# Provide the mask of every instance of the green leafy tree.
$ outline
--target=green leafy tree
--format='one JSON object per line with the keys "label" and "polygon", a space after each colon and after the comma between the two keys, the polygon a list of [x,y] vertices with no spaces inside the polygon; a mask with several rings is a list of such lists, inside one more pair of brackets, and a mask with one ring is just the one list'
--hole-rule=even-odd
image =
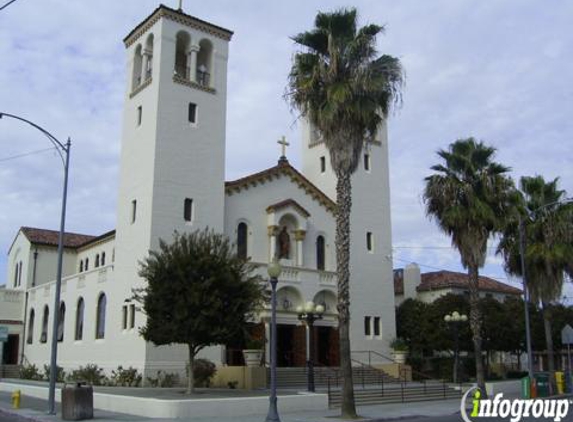
{"label": "green leafy tree", "polygon": [[[567,197],[565,191],[558,189],[558,178],[548,182],[541,176],[525,177],[520,178],[521,202],[519,206],[524,227],[525,249],[525,264],[528,290],[533,303],[541,304],[549,371],[555,371],[551,322],[551,302],[558,300],[561,295],[565,274],[573,264],[573,204],[561,202]],[[519,232],[518,221],[514,219],[508,223],[497,251],[504,256],[505,268],[508,273],[517,276],[522,276],[519,246]]]}
{"label": "green leafy tree", "polygon": [[482,321],[479,308],[478,280],[479,276],[479,268],[483,267],[487,254],[487,242],[491,235],[501,230],[506,221],[506,217],[510,209],[509,202],[514,188],[511,179],[507,176],[508,168],[492,160],[496,150],[472,138],[458,140],[450,145],[448,150],[438,150],[438,154],[445,162],[431,167],[436,173],[426,178],[426,185],[424,193],[427,214],[437,222],[441,230],[451,237],[453,246],[459,251],[462,265],[468,270],[470,297],[470,325],[472,330],[476,365],[477,385],[485,392],[485,382],[482,355]]}
{"label": "green leafy tree", "polygon": [[358,28],[356,9],[342,9],[331,13],[318,13],[313,30],[298,34],[292,38],[302,49],[295,54],[289,78],[286,96],[294,107],[314,126],[329,151],[332,168],[337,178],[336,193],[337,208],[335,237],[338,281],[338,309],[341,369],[343,378],[341,412],[343,417],[356,417],[354,398],[349,336],[350,222],[352,199],[351,176],[357,168],[364,144],[374,140],[378,129],[386,117],[392,105],[399,101],[403,77],[402,67],[398,59],[387,55],[377,56],[376,37],[385,28],[373,24]]}
{"label": "green leafy tree", "polygon": [[425,352],[430,352],[433,350],[429,338],[429,333],[432,332],[433,327],[430,327],[427,316],[430,305],[424,302],[411,298],[404,301],[396,310],[396,321],[397,337],[405,340],[407,344],[411,356],[424,356]]}
{"label": "green leafy tree", "polygon": [[[264,298],[264,289],[258,277],[252,275],[253,267],[246,260],[239,258],[229,241],[224,235],[206,229],[188,234],[174,233],[173,242],[169,244],[160,239],[159,250],[150,252],[140,265],[139,275],[147,281],[146,287],[134,291],[135,297],[143,306],[143,310],[147,317],[146,324],[141,330],[142,337],[156,345],[187,344],[189,357],[189,366],[193,368],[195,357],[199,351],[208,346],[227,343],[243,336],[248,322],[260,307]],[[187,392],[192,393],[194,388],[193,371],[189,371]]]}

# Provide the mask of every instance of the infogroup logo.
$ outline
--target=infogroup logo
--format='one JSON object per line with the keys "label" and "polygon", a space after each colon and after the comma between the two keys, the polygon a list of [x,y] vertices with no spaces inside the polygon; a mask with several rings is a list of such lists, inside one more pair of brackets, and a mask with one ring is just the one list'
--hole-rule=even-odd
{"label": "infogroup logo", "polygon": [[[465,422],[474,422],[482,418],[499,417],[497,418],[508,419],[512,422],[519,422],[525,417],[529,417],[549,419],[551,418],[556,422],[560,422],[568,413],[570,404],[570,400],[566,399],[526,399],[503,399],[503,393],[498,393],[493,399],[481,398],[481,392],[477,387],[473,387],[466,392],[462,397],[460,409],[462,418]],[[471,411],[469,416],[467,412],[468,399],[471,400]]]}

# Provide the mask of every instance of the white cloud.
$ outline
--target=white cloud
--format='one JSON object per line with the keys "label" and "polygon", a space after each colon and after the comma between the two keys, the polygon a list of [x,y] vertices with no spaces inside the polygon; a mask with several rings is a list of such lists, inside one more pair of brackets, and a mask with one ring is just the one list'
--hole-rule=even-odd
{"label": "white cloud", "polygon": [[[513,176],[539,174],[549,177],[561,176],[562,187],[573,193],[573,167],[569,164],[573,149],[573,89],[569,79],[573,71],[573,34],[570,30],[571,3],[557,1],[550,6],[533,0],[509,0],[504,2],[387,0],[355,0],[363,21],[386,24],[387,34],[379,39],[380,51],[401,57],[408,74],[403,107],[389,122],[390,137],[393,244],[415,246],[449,245],[449,241],[425,215],[420,196],[430,166],[437,162],[435,151],[460,137],[474,136],[498,147],[498,159],[513,168]],[[0,27],[0,110],[22,115],[36,122],[64,141],[69,135],[73,140],[68,230],[97,234],[114,227],[125,66],[122,38],[157,6],[157,1],[139,0],[80,2],[55,0],[40,2],[17,1],[0,13],[3,23]],[[298,1],[287,2],[243,1],[215,0],[201,3],[185,1],[186,12],[236,31],[230,49],[227,132],[227,179],[231,179],[273,165],[278,157],[277,139],[284,134],[291,140],[290,157],[298,164],[300,141],[294,117],[282,97],[294,46],[288,37],[311,27],[316,11],[347,5],[341,1]],[[20,225],[58,228],[62,167],[53,153],[44,153],[16,160],[0,162],[0,249],[6,251]],[[0,121],[1,158],[49,146],[38,132],[5,118]],[[449,249],[402,249],[394,254],[402,260],[455,269],[461,268],[457,253]],[[485,273],[503,276],[498,258],[489,257]],[[5,257],[0,259],[0,283],[6,268]]]}

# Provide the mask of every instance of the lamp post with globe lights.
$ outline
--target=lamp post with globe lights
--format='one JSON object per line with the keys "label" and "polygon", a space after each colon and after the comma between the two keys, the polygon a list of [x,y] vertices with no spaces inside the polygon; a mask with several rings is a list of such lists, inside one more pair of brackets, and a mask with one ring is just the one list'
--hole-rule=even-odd
{"label": "lamp post with globe lights", "polygon": [[296,309],[299,320],[304,322],[307,330],[306,337],[307,348],[306,352],[307,368],[307,389],[310,393],[315,391],[314,374],[314,365],[313,361],[314,353],[314,347],[313,330],[314,322],[323,318],[323,314],[325,309],[323,305],[319,304],[318,305],[311,301],[309,301],[303,306],[298,306]]}
{"label": "lamp post with globe lights", "polygon": [[454,357],[453,378],[453,382],[457,384],[458,378],[459,356],[459,331],[461,324],[467,322],[468,319],[466,314],[461,314],[457,311],[453,311],[452,313],[444,316],[444,321],[451,326],[453,330],[454,340]]}
{"label": "lamp post with globe lights", "polygon": [[276,288],[282,269],[279,262],[276,259],[268,265],[267,270],[271,287],[271,334],[270,351],[271,381],[268,413],[265,422],[280,422],[277,406],[277,398],[276,387],[277,383],[276,376],[276,370],[277,364],[276,359],[277,355],[276,351],[277,345],[276,307]]}

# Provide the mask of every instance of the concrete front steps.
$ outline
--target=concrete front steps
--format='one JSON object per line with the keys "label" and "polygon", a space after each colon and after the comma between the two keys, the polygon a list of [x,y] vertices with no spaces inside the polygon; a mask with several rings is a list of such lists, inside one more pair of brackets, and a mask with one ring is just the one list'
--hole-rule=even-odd
{"label": "concrete front steps", "polygon": [[19,365],[0,365],[0,378],[19,378],[20,376],[20,370],[21,366]]}
{"label": "concrete front steps", "polygon": [[[358,388],[354,390],[355,401],[356,405],[368,405],[398,403],[415,402],[438,400],[456,399],[462,396],[463,390],[452,388],[445,384],[438,382],[427,382],[425,386],[421,383],[413,382],[412,383],[396,384],[389,386],[385,386],[384,389],[372,387],[363,389]],[[341,404],[341,390],[331,390],[329,394],[329,408],[338,408]]]}
{"label": "concrete front steps", "polygon": [[[360,386],[388,384],[395,383],[399,383],[399,380],[389,375],[382,371],[366,367],[353,367],[353,380],[355,385]],[[307,371],[306,367],[279,367],[277,370],[277,388],[306,388],[307,382]],[[339,368],[335,367],[314,367],[315,386],[318,388],[327,388],[329,383],[332,388],[339,388],[341,381]],[[267,371],[267,381],[270,386],[270,371]]]}

